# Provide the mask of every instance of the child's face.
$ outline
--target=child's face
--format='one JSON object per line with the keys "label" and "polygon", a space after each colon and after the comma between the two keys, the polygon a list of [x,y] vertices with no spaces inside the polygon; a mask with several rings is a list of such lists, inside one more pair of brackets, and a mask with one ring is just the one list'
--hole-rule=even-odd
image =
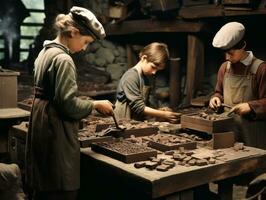
{"label": "child's face", "polygon": [[151,62],[149,62],[145,57],[143,60],[142,70],[144,75],[150,76],[155,75],[157,71],[164,69],[165,66],[163,64],[159,64]]}
{"label": "child's face", "polygon": [[71,34],[71,36],[73,37],[69,38],[68,44],[68,48],[69,48],[71,53],[75,53],[86,49],[88,45],[89,44],[95,40],[90,36],[86,35],[82,35],[78,32],[76,32]]}
{"label": "child's face", "polygon": [[240,61],[245,55],[245,51],[242,49],[232,49],[230,50],[225,52],[225,58],[226,60],[231,62],[232,63],[236,63]]}

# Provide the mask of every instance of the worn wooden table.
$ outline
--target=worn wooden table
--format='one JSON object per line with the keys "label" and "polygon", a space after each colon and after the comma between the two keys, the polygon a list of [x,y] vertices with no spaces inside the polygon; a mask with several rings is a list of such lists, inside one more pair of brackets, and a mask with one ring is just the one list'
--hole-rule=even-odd
{"label": "worn wooden table", "polygon": [[[247,151],[235,151],[231,148],[221,150],[225,153],[215,164],[204,166],[189,166],[189,167],[178,165],[166,172],[152,171],[145,168],[136,169],[133,164],[127,164],[103,155],[94,152],[89,148],[81,149],[81,180],[80,199],[117,199],[179,199],[193,199],[193,188],[215,181],[219,185],[218,194],[221,199],[232,199],[233,182],[229,181],[234,177],[248,173],[262,168],[266,168],[266,151],[259,149],[250,147],[246,147]],[[196,150],[197,153],[212,154],[214,150],[200,148]],[[158,155],[162,157],[167,155]]]}
{"label": "worn wooden table", "polygon": [[27,121],[29,120],[30,112],[19,108],[2,108],[4,109],[0,109],[0,153],[7,153],[8,151],[8,134],[9,128],[16,124],[20,124],[23,121]]}

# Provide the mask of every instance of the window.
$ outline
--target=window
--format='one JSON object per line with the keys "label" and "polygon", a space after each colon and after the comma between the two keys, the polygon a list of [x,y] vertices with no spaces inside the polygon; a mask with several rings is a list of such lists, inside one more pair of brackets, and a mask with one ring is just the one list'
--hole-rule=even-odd
{"label": "window", "polygon": [[45,16],[44,11],[44,2],[39,0],[22,0],[22,1],[30,13],[30,16],[25,19],[24,20],[20,28],[21,33],[20,48],[20,61],[26,60],[28,56],[29,46],[33,43],[34,39],[38,34],[43,25]]}

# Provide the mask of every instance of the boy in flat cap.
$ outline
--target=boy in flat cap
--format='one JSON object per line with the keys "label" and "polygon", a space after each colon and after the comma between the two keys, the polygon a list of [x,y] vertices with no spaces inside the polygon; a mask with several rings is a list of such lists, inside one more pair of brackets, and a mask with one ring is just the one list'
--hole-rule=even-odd
{"label": "boy in flat cap", "polygon": [[105,32],[102,26],[93,13],[84,8],[77,7],[73,7],[68,15],[60,14],[56,17],[55,26],[58,32],[57,37],[52,41],[45,41],[44,46],[34,63],[34,78],[35,96],[32,108],[27,143],[26,161],[27,165],[27,182],[34,190],[34,200],[73,200],[77,198],[77,191],[80,185],[80,148],[78,138],[78,128],[79,120],[87,116],[95,109],[104,114],[109,115],[113,115],[113,104],[106,100],[93,101],[81,99],[77,97],[77,74],[75,65],[70,54],[86,49],[87,46],[96,39],[101,39],[105,37]]}
{"label": "boy in flat cap", "polygon": [[266,63],[253,55],[252,51],[246,51],[246,41],[244,40],[245,28],[241,23],[235,22],[231,22],[224,25],[216,34],[213,40],[213,46],[222,50],[225,51],[225,55],[226,61],[221,66],[218,72],[217,81],[214,95],[211,99],[209,104],[211,108],[216,108],[220,107],[222,102],[233,107],[231,111],[235,113],[234,117],[237,126],[236,133],[237,139],[245,143],[245,145],[266,149],[266,136],[265,132],[266,128]]}

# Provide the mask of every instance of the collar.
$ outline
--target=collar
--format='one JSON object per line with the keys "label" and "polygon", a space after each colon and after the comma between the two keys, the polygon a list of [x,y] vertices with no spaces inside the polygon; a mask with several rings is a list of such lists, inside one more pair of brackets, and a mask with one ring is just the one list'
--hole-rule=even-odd
{"label": "collar", "polygon": [[66,53],[70,54],[70,51],[67,47],[60,43],[55,40],[45,40],[43,44],[44,47],[56,47],[60,48],[66,52]]}
{"label": "collar", "polygon": [[240,61],[240,62],[246,66],[252,65],[251,64],[253,60],[254,56],[252,52],[253,51],[246,51],[248,52],[248,56],[244,59]]}

